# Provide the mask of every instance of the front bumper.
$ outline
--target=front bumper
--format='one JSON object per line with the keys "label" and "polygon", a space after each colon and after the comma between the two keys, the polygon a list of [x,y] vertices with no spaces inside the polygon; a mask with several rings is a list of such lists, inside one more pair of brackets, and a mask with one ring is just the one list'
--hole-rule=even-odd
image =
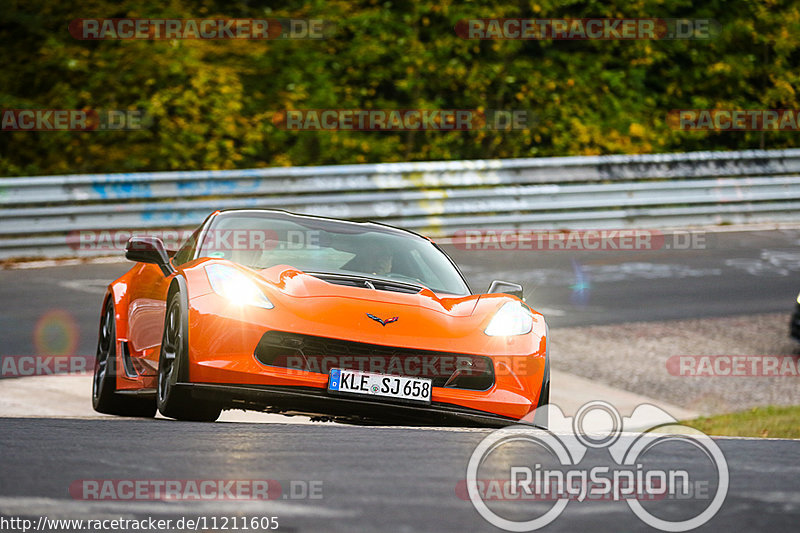
{"label": "front bumper", "polygon": [[371,398],[363,399],[328,395],[327,391],[308,387],[281,387],[277,386],[199,383],[180,383],[175,386],[190,391],[193,398],[216,402],[226,409],[245,409],[292,415],[303,415],[342,422],[421,426],[462,426],[501,427],[519,423],[518,420],[483,411],[436,402],[428,406],[401,404]]}
{"label": "front bumper", "polygon": [[[350,339],[349,344],[378,345],[402,352],[401,346],[425,346],[424,351],[447,352],[453,354],[476,354],[490,358],[494,366],[494,383],[486,390],[433,386],[432,400],[434,405],[447,407],[446,411],[488,413],[504,420],[519,420],[537,407],[541,389],[548,376],[546,370],[546,338],[531,335],[507,338],[491,337],[478,333],[446,335],[451,331],[461,331],[456,319],[442,317],[425,327],[415,324],[413,315],[406,315],[387,330],[365,316],[365,303],[357,301],[338,302],[334,316],[313,310],[323,305],[316,300],[297,298],[303,301],[291,306],[285,304],[270,310],[253,308],[236,309],[212,293],[190,299],[190,321],[188,365],[188,382],[226,387],[242,387],[260,390],[310,390],[326,399],[329,374],[263,364],[255,353],[262,338],[271,331],[338,340]],[[394,308],[372,304],[368,307],[383,316],[390,316]],[[362,356],[361,352],[352,352],[333,354]],[[298,312],[295,308],[308,306],[308,311]],[[337,416],[348,416],[348,412],[337,412]],[[377,373],[394,373],[387,371],[373,370]]]}

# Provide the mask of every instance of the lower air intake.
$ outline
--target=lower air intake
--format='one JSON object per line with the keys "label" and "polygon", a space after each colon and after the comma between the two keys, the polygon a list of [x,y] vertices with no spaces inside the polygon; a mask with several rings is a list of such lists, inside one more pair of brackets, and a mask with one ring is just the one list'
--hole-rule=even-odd
{"label": "lower air intake", "polygon": [[433,386],[481,391],[490,389],[494,383],[494,369],[491,359],[485,356],[423,350],[379,345],[277,331],[270,331],[263,335],[255,350],[254,356],[261,364],[327,374],[331,368],[361,370],[370,372],[426,378],[431,378]]}

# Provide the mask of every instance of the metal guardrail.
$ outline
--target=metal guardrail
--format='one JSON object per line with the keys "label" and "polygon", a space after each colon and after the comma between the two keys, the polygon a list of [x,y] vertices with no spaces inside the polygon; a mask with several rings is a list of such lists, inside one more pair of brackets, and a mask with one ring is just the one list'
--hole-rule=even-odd
{"label": "metal guardrail", "polygon": [[0,258],[92,255],[109,250],[82,250],[69,243],[68,235],[83,230],[146,230],[193,227],[215,209],[238,207],[267,207],[342,218],[380,221],[439,237],[455,233],[458,229],[495,227],[543,229],[653,227],[763,222],[800,221],[800,149],[767,151],[711,152],[623,156],[601,156],[273,168],[219,171],[163,172],[0,178]]}

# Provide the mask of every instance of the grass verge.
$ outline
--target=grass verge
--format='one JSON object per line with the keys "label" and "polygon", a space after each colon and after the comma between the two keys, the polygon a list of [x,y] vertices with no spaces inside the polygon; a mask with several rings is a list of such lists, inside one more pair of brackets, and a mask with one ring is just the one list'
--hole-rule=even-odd
{"label": "grass verge", "polygon": [[709,435],[773,438],[800,438],[800,406],[769,406],[754,408],[739,412],[694,419],[682,422],[682,424],[695,428]]}

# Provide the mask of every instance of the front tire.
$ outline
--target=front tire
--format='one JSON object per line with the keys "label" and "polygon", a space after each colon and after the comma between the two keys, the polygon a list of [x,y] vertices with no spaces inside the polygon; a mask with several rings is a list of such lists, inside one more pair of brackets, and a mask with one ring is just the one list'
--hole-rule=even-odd
{"label": "front tire", "polygon": [[193,399],[189,391],[176,387],[177,383],[188,381],[188,310],[182,302],[181,293],[178,289],[169,297],[159,360],[157,387],[157,408],[163,416],[179,420],[213,422],[219,417],[221,410],[220,405]]}
{"label": "front tire", "polygon": [[101,413],[122,416],[153,418],[157,407],[152,399],[122,396],[116,390],[116,347],[117,343],[113,302],[109,298],[106,303],[100,323],[100,327],[92,390],[92,402],[94,410]]}

